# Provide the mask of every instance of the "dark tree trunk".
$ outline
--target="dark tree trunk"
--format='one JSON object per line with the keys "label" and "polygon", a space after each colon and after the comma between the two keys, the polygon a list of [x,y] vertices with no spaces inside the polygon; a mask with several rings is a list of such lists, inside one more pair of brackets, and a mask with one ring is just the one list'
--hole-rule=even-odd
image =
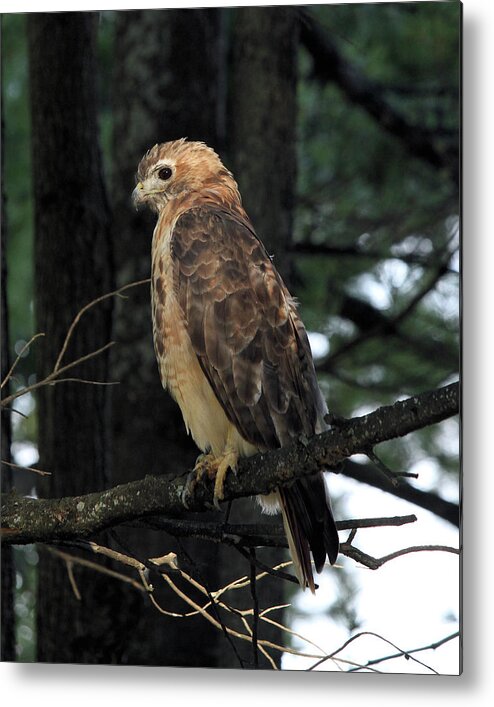
{"label": "dark tree trunk", "polygon": [[[149,277],[152,234],[156,219],[145,212],[136,212],[130,201],[137,164],[144,152],[155,143],[183,137],[202,140],[215,147],[219,144],[224,119],[222,115],[223,98],[221,61],[223,33],[220,10],[135,11],[120,13],[116,17],[114,93],[114,130],[112,182],[114,245],[118,285]],[[149,284],[128,292],[128,299],[118,303],[115,336],[118,342],[112,356],[114,374],[121,383],[114,395],[113,438],[115,481],[127,481],[148,474],[177,473],[191,468],[199,451],[186,433],[178,406],[161,387],[152,340]],[[148,602],[137,601],[128,591],[128,606],[120,612],[133,615],[136,625],[129,639],[125,662],[135,664],[180,665],[211,667],[221,665],[221,656],[232,650],[224,636],[201,617],[178,619],[162,615]],[[151,557],[173,551],[178,554],[181,566],[213,590],[218,588],[219,547],[204,541],[176,541],[163,533],[142,530],[131,532],[121,530],[118,534],[125,546],[139,557]],[[159,602],[170,611],[185,612],[191,609],[158,580],[153,582]],[[204,596],[196,595],[195,599],[204,603]],[[188,594],[191,589],[181,585]]]}
{"label": "dark tree trunk", "polygon": [[[72,319],[85,304],[112,289],[109,211],[104,188],[98,138],[95,86],[95,37],[98,15],[90,13],[31,14],[28,19],[35,212],[36,328],[46,334],[38,349],[37,378],[47,374],[53,367]],[[38,404],[40,466],[53,474],[38,482],[38,495],[59,497],[105,488],[109,476],[108,387],[73,382],[66,382],[40,389]],[[75,567],[74,578],[82,598],[77,598],[69,580],[68,567],[41,548],[38,581],[37,625],[39,661],[96,663],[118,661],[119,648],[112,621],[112,585],[101,575]],[[81,318],[63,362],[75,360],[107,344],[111,336],[111,303],[107,301],[95,307]],[[70,376],[95,381],[109,381],[108,356],[104,353],[72,369]]]}
{"label": "dark tree trunk", "polygon": [[[14,602],[14,587],[15,573],[13,555],[13,549],[9,547],[2,547],[1,554],[1,661],[15,661],[15,625]],[[6,228],[3,164],[3,159],[1,165],[1,182],[2,186],[1,199],[1,209],[3,216],[1,224],[1,378],[3,382],[8,373],[10,366],[9,333],[7,299]],[[2,410],[1,419],[1,461],[11,462],[11,413],[7,410]],[[12,470],[6,464],[2,464],[1,473],[1,493],[8,493],[12,487]],[[2,113],[1,124],[1,146],[3,155],[4,131],[4,122]],[[7,396],[10,390],[7,383],[3,389],[3,396]]]}
{"label": "dark tree trunk", "polygon": [[237,8],[235,15],[232,45],[233,74],[230,119],[231,135],[230,148],[235,172],[245,207],[260,237],[274,256],[277,267],[289,286],[291,269],[288,249],[291,239],[297,166],[296,151],[296,93],[297,75],[296,71],[298,38],[297,24],[293,9],[284,7],[252,8]]}
{"label": "dark tree trunk", "polygon": [[[287,254],[292,232],[292,216],[296,177],[295,133],[296,129],[296,83],[297,37],[296,24],[291,9],[274,7],[270,8],[239,8],[234,11],[233,19],[230,133],[229,151],[235,176],[238,182],[244,205],[260,237],[275,257],[275,263],[288,283],[290,277],[290,261]],[[282,580],[269,577],[262,580],[257,589],[260,607],[281,605],[287,599]],[[232,514],[232,520],[243,522],[255,522],[260,520],[260,512],[251,501],[236,502]],[[245,559],[237,555],[224,569],[224,582],[234,574],[249,573],[249,568]],[[258,552],[259,560],[272,567],[288,557],[280,550],[264,549]],[[280,631],[271,625],[259,622],[259,636],[279,644],[286,640]],[[252,597],[248,588],[236,602],[242,606],[252,606]],[[253,659],[248,654],[248,647],[240,644],[238,650],[245,659]],[[271,655],[280,664],[281,654],[276,652]],[[262,657],[259,664],[262,668],[268,665]],[[272,617],[279,621],[280,617],[278,612]]]}

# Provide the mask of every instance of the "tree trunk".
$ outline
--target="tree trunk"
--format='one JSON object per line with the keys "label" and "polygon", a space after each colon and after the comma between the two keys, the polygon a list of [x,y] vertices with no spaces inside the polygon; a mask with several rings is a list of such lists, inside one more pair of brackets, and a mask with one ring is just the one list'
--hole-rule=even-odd
{"label": "tree trunk", "polygon": [[296,106],[298,27],[293,9],[289,7],[238,8],[235,12],[233,47],[233,72],[230,125],[232,160],[245,207],[260,237],[274,257],[277,268],[290,286],[291,269],[288,248],[291,242],[297,166],[296,151]]}
{"label": "tree trunk", "polygon": [[[137,165],[144,152],[155,143],[183,137],[202,140],[217,148],[224,123],[221,75],[222,39],[221,10],[135,11],[120,13],[116,17],[114,93],[114,125],[112,193],[114,217],[113,228],[118,285],[149,277],[151,240],[156,218],[144,212],[136,212],[130,201]],[[118,303],[115,335],[118,345],[112,353],[112,368],[120,384],[114,395],[113,439],[115,480],[121,482],[139,478],[146,474],[176,473],[192,468],[199,451],[186,433],[178,406],[161,387],[152,339],[149,284],[128,292],[128,298]],[[222,655],[232,650],[224,636],[201,617],[179,619],[160,615],[148,601],[136,603],[129,590],[128,600],[135,623],[125,658],[127,663],[208,667],[218,666]],[[126,547],[140,558],[147,558],[173,551],[178,554],[181,566],[212,590],[218,589],[219,547],[206,541],[177,541],[162,532],[121,530],[118,535]],[[182,613],[190,609],[157,579],[154,584],[157,599],[166,609]],[[203,604],[205,596],[196,595],[195,599]],[[121,609],[122,614],[129,615],[130,609]]]}
{"label": "tree trunk", "polygon": [[[260,237],[274,256],[277,267],[288,283],[291,272],[288,248],[292,233],[292,216],[296,177],[295,131],[296,127],[296,82],[297,38],[296,25],[291,9],[274,7],[270,8],[237,8],[234,12],[233,22],[230,133],[229,151],[235,176],[238,182],[244,205]],[[263,607],[279,605],[287,601],[283,580],[267,577],[257,584],[259,605]],[[261,520],[260,512],[251,501],[236,502],[232,515],[232,522],[255,522]],[[237,555],[224,569],[223,583],[234,573],[239,576],[250,571],[245,559]],[[258,552],[259,560],[272,567],[287,558],[287,554],[275,549],[265,549]],[[275,627],[259,622],[259,636],[278,644],[283,643],[282,633]],[[252,606],[251,589],[245,589],[240,604],[236,594],[236,605]],[[246,644],[239,644],[238,649],[245,660],[252,659]],[[274,659],[280,665],[281,653],[272,653]],[[262,657],[259,662],[260,667],[268,667],[266,660]],[[272,615],[277,620],[281,619],[279,615]]]}
{"label": "tree trunk", "polygon": [[[136,212],[130,202],[137,165],[144,152],[155,143],[186,136],[192,139],[201,139],[217,145],[216,77],[218,60],[217,35],[219,28],[218,10],[166,11],[134,11],[118,13],[116,18],[115,69],[113,80],[114,112],[112,191],[114,249],[118,286],[150,276],[151,239],[156,218],[146,212]],[[128,299],[118,303],[115,333],[119,344],[111,356],[115,377],[123,384],[114,393],[114,408],[119,411],[114,421],[115,468],[122,479],[139,477],[144,469],[149,473],[162,473],[165,459],[181,460],[183,468],[188,468],[196,453],[187,438],[178,408],[161,389],[152,342],[149,285],[144,285],[127,292]],[[190,451],[187,459],[181,459],[186,448]]]}
{"label": "tree trunk", "polygon": [[[104,188],[98,138],[95,86],[96,70],[94,48],[98,15],[91,13],[49,13],[28,16],[35,213],[36,327],[46,335],[38,348],[37,375],[39,379],[52,370],[72,319],[85,304],[112,289],[109,212]],[[38,495],[43,496],[73,495],[104,488],[109,478],[108,387],[76,382],[66,382],[40,389],[38,397],[40,467],[52,473],[38,482]],[[72,578],[71,569],[40,547],[37,614],[38,661],[93,663],[118,661],[119,641],[112,626],[111,585],[102,575],[75,567]],[[78,325],[63,359],[64,363],[77,359],[107,344],[111,336],[111,302],[106,301],[87,312]],[[74,368],[68,375],[92,381],[109,381],[108,356],[103,353]]]}

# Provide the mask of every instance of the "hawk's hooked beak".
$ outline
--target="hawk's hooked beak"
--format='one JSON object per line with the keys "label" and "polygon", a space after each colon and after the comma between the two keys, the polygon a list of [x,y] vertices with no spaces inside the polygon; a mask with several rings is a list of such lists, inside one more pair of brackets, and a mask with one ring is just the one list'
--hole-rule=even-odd
{"label": "hawk's hooked beak", "polygon": [[142,182],[138,182],[138,183],[132,193],[132,199],[133,203],[136,208],[140,205],[143,199],[144,191],[144,186]]}

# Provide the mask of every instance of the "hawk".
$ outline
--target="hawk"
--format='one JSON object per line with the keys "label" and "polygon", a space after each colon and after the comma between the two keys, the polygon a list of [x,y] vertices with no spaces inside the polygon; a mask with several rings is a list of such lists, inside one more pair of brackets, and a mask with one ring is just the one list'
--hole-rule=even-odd
{"label": "hawk", "polygon": [[[223,498],[223,483],[228,470],[237,468],[238,459],[284,446],[327,429],[324,418],[328,410],[318,385],[308,338],[295,303],[244,210],[237,184],[214,150],[203,143],[182,139],[153,146],[139,162],[134,198],[136,205],[147,204],[158,216],[153,235],[151,289],[154,344],[162,383],[179,405],[187,429],[202,452],[194,469],[197,479],[206,473],[215,480],[214,496],[216,503]],[[257,498],[264,513],[281,512],[295,571],[301,586],[315,592],[311,555],[317,572],[321,572],[327,557],[333,565],[339,550],[338,536],[322,472]]]}

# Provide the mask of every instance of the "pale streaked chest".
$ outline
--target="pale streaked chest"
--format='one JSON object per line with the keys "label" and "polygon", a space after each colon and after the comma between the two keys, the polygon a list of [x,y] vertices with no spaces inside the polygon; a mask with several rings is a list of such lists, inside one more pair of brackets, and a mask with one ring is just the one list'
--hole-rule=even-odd
{"label": "pale streaked chest", "polygon": [[171,244],[174,222],[167,223],[160,218],[153,233],[152,254],[151,292],[154,346],[161,378],[164,387],[170,388],[172,394],[181,369],[179,356],[184,354],[184,348],[190,347],[190,341],[185,328],[184,315],[179,305],[173,285],[174,267],[171,250]]}
{"label": "pale streaked chest", "polygon": [[162,385],[167,388],[180,407],[186,427],[201,450],[213,449],[218,455],[225,445],[230,425],[202,370],[188,335],[184,313],[178,301],[174,285],[174,265],[171,249],[171,239],[174,223],[167,228],[159,221],[153,236],[152,269],[152,281],[151,288],[154,344]]}

